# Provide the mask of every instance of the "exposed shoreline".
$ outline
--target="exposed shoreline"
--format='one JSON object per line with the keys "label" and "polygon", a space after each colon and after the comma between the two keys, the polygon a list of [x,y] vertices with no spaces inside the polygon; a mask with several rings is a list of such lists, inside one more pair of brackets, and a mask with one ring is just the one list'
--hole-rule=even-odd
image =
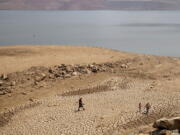
{"label": "exposed shoreline", "polygon": [[[155,56],[153,55],[134,54],[113,50],[90,47],[56,46],[48,46],[44,47],[38,46],[16,46],[10,47],[0,48],[0,57],[2,66],[0,68],[1,80],[0,89],[3,90],[6,88],[11,92],[0,96],[0,113],[6,112],[10,109],[9,119],[0,118],[0,125],[4,125],[0,129],[0,133],[9,134],[13,133],[16,134],[58,134],[60,133],[70,135],[84,134],[93,135],[103,135],[109,133],[113,133],[114,129],[120,132],[127,132],[135,128],[140,128],[140,126],[147,126],[154,120],[163,116],[179,116],[180,112],[179,102],[180,96],[180,58]],[[146,119],[137,112],[137,107],[139,102],[145,103],[150,102],[153,107],[151,111],[152,117]],[[76,102],[80,96],[83,97],[86,110],[82,112],[76,113],[75,111],[77,107]],[[169,110],[169,113],[158,113],[160,109]],[[16,107],[21,109],[13,113],[12,108],[16,111]],[[32,106],[40,101],[41,103],[35,107]],[[144,121],[139,123],[140,119],[144,119]],[[79,127],[77,123],[83,123]],[[33,129],[30,132],[29,128]],[[6,121],[2,124],[4,119]]]}

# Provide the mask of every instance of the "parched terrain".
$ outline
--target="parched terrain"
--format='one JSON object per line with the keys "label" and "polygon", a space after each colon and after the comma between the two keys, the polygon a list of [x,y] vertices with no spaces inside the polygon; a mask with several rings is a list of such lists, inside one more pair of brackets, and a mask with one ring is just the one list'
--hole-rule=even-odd
{"label": "parched terrain", "polygon": [[[67,49],[74,49],[74,54],[70,53],[61,60],[57,57],[53,57],[54,54],[60,56],[59,52],[61,47],[54,48],[53,55],[48,56],[52,59],[45,60],[50,63],[44,65],[34,61],[26,66],[20,66],[12,72],[2,72],[0,83],[0,134],[7,135],[13,134],[17,135],[21,134],[25,135],[36,134],[42,135],[43,134],[77,135],[104,135],[121,134],[125,135],[131,133],[143,132],[145,126],[149,127],[155,120],[163,117],[180,116],[180,59],[176,58],[142,55],[123,53],[116,51],[103,49],[101,54],[99,49],[90,47],[89,51],[80,53],[81,47],[67,47]],[[30,53],[24,53],[22,59],[28,63],[28,56],[32,59],[36,60],[36,55],[42,54],[41,60],[49,57],[43,52],[46,48],[47,53],[50,47],[36,47],[30,51],[37,49],[36,54]],[[4,60],[10,57],[14,60],[19,54],[14,55],[14,51],[5,51],[0,51]],[[85,105],[85,110],[78,112],[78,100],[81,96]],[[149,102],[151,105],[150,113],[148,116],[144,114],[145,110],[144,105]],[[138,112],[138,104],[142,102],[142,112]],[[75,57],[73,63],[71,63],[70,55]],[[21,50],[24,47],[16,47]],[[74,56],[79,53],[78,58]],[[65,50],[66,46],[61,48]],[[65,63],[66,59],[70,61]],[[87,47],[81,49],[88,49]],[[95,51],[97,56],[94,55]],[[58,58],[58,64],[56,61]]]}

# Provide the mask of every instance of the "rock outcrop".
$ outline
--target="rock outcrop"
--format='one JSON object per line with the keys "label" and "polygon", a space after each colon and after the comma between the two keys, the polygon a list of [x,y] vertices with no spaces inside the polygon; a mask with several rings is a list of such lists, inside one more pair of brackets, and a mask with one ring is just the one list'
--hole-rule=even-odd
{"label": "rock outcrop", "polygon": [[159,129],[173,130],[177,130],[177,128],[180,132],[180,117],[176,117],[172,118],[169,119],[165,118],[160,119],[155,122],[154,121],[153,127]]}
{"label": "rock outcrop", "polygon": [[48,86],[48,82],[58,79],[62,80],[65,79],[73,77],[80,76],[85,74],[89,74],[93,73],[95,74],[101,72],[110,72],[115,71],[115,68],[121,70],[127,70],[128,68],[127,64],[129,60],[124,60],[122,61],[114,62],[110,62],[99,64],[94,63],[90,64],[84,64],[69,65],[63,64],[50,67],[41,67],[43,66],[32,67],[26,70],[21,72],[17,72],[8,74],[4,74],[0,75],[0,95],[4,95],[13,92],[14,89],[18,88],[18,86],[22,87],[23,86],[27,87],[30,86],[30,87],[34,86],[37,88],[41,87],[45,87],[46,85],[43,84],[47,84]]}

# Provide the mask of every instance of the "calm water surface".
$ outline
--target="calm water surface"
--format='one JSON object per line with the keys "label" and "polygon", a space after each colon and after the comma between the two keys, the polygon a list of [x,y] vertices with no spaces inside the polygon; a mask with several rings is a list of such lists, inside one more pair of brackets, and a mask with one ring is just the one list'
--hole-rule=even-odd
{"label": "calm water surface", "polygon": [[171,56],[175,56],[180,57],[180,11],[0,11],[0,45],[27,44],[50,44],[73,45],[83,45],[94,46],[117,49],[132,52],[160,55]]}

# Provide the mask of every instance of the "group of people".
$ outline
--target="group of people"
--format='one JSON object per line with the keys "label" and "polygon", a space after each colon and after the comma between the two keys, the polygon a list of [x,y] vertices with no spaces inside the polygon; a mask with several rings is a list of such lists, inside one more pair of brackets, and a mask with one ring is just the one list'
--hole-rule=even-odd
{"label": "group of people", "polygon": [[[82,98],[79,98],[79,102],[78,111],[82,110],[80,109],[85,110],[83,100],[82,102]],[[147,114],[148,116],[151,106],[149,102],[145,105],[145,114]],[[139,111],[141,114],[142,110],[142,105],[140,101],[139,106]]]}
{"label": "group of people", "polygon": [[[147,114],[148,116],[151,106],[149,102],[145,105],[145,114]],[[141,114],[142,110],[142,105],[140,101],[139,106],[139,111]]]}

